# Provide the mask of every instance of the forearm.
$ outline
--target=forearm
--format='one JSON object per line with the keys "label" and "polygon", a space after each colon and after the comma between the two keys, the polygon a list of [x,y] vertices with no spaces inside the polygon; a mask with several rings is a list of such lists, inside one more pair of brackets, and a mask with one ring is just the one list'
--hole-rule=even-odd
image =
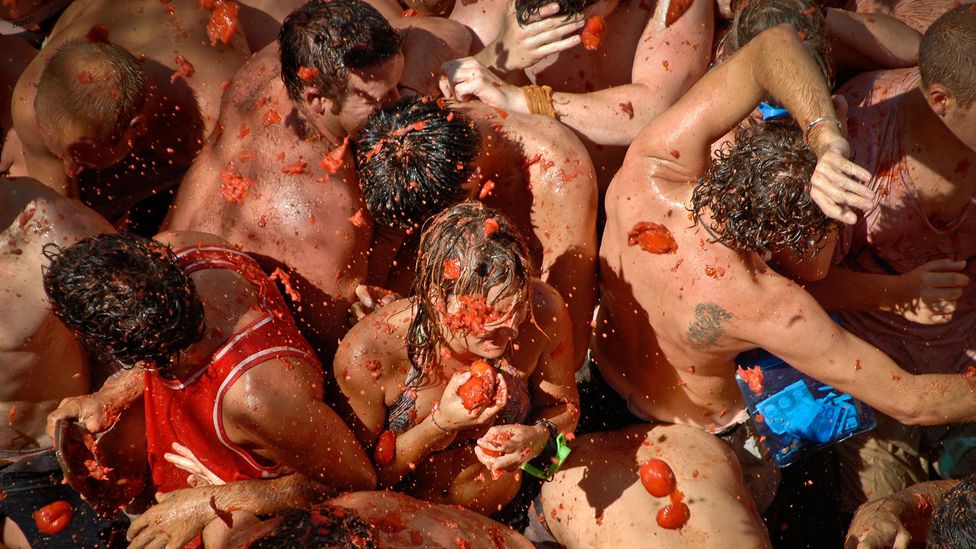
{"label": "forearm", "polygon": [[574,432],[578,424],[580,408],[578,402],[564,402],[534,409],[532,415],[532,419],[546,419],[555,425],[559,433],[565,434]]}
{"label": "forearm", "polygon": [[905,423],[920,425],[937,425],[976,422],[976,375],[972,374],[934,374],[913,376],[911,393],[907,396],[913,404],[913,412]]}
{"label": "forearm", "polygon": [[902,300],[898,276],[860,272],[837,266],[832,266],[828,276],[821,281],[807,284],[805,288],[820,304],[826,311],[840,311],[851,310],[870,311],[874,310],[887,311],[894,311]]}
{"label": "forearm", "polygon": [[435,425],[432,412],[422,421],[396,438],[396,456],[394,462],[387,466],[377,465],[378,483],[381,488],[392,488],[397,484],[424,459],[434,452],[442,449],[449,445],[455,438],[456,432],[444,430]]}
{"label": "forearm", "polygon": [[828,9],[826,20],[826,31],[837,61],[846,68],[868,70],[901,68],[914,66],[917,62],[921,34],[894,17],[878,13],[864,14],[836,9]]}
{"label": "forearm", "polygon": [[569,352],[573,357],[573,367],[579,367],[589,345],[590,334],[592,330],[591,321],[597,297],[595,254],[580,251],[575,247],[566,250],[557,257],[555,262],[552,266],[543,265],[542,279],[556,289],[563,298],[568,308],[573,331],[572,350],[566,348],[566,345],[553,351],[555,353]]}
{"label": "forearm", "polygon": [[271,515],[289,508],[302,508],[336,495],[335,491],[300,474],[296,473],[268,480],[250,480],[200,488],[207,491],[204,496],[213,497],[214,506],[222,511],[245,511],[257,515]]}
{"label": "forearm", "polygon": [[647,124],[677,100],[685,89],[675,90],[670,93],[663,89],[653,90],[644,84],[634,83],[583,94],[556,92],[552,94],[553,104],[558,120],[596,144],[626,146],[630,144]]}
{"label": "forearm", "polygon": [[104,398],[110,409],[120,412],[126,409],[143,396],[145,385],[145,373],[142,369],[133,368],[121,370],[111,375],[97,392],[98,398]]}

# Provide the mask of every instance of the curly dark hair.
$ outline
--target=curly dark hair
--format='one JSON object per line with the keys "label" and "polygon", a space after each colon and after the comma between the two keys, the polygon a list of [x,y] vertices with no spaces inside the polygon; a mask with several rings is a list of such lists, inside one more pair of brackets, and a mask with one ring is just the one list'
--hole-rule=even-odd
{"label": "curly dark hair", "polygon": [[936,506],[931,519],[929,534],[926,540],[926,547],[937,549],[952,549],[968,547],[976,547],[976,476],[970,476],[962,481],[947,492]]}
{"label": "curly dark hair", "polygon": [[[711,232],[716,241],[736,250],[755,252],[761,254],[786,247],[801,256],[824,239],[834,225],[812,200],[807,189],[816,164],[816,156],[803,142],[801,132],[792,119],[786,118],[741,127],[737,132],[734,145],[727,141],[716,154],[704,177],[700,178],[693,192],[692,209],[695,220]],[[702,218],[706,209],[712,222],[706,225]]]}
{"label": "curly dark hair", "polygon": [[540,10],[545,6],[552,3],[558,4],[560,8],[559,14],[564,15],[567,19],[573,16],[584,12],[586,8],[596,3],[596,0],[515,0],[516,19],[520,26],[524,26],[528,24],[538,17]]}
{"label": "curly dark hair", "polygon": [[424,96],[403,99],[372,114],[355,142],[356,165],[367,207],[373,219],[380,224],[405,230],[419,227],[428,217],[463,199],[467,192],[461,187],[471,176],[480,146],[480,135],[470,120],[459,112],[454,112],[442,101]]}
{"label": "curly dark hair", "polygon": [[[466,201],[445,210],[428,221],[421,236],[412,296],[417,309],[408,329],[408,354],[413,365],[423,374],[427,374],[435,358],[434,347],[445,340],[443,329],[438,319],[438,305],[443,306],[451,296],[486,296],[491,288],[501,286],[502,290],[496,298],[496,302],[514,297],[516,304],[525,303],[529,298],[529,285],[535,273],[523,238],[509,220],[500,213],[475,201]],[[450,265],[456,266],[456,272],[451,272]],[[514,314],[517,306],[506,313]]]}
{"label": "curly dark hair", "polygon": [[[338,106],[347,96],[348,69],[362,69],[391,59],[400,52],[401,40],[399,35],[375,8],[359,0],[312,0],[293,12],[285,19],[279,32],[281,75],[291,100],[301,103],[305,87],[314,85],[320,94]],[[313,76],[303,73],[303,69],[314,69]]]}
{"label": "curly dark hair", "polygon": [[44,248],[44,254],[52,263],[44,270],[43,283],[55,315],[75,333],[88,349],[128,367],[143,361],[165,369],[179,353],[201,339],[203,332],[204,309],[191,278],[181,269],[169,246],[130,233],[92,235],[65,249],[49,243]]}
{"label": "curly dark hair", "polygon": [[315,505],[310,509],[290,509],[284,513],[282,521],[270,532],[248,543],[248,549],[278,549],[283,547],[309,549],[345,549],[349,548],[376,549],[380,547],[374,527],[357,516],[354,510],[323,503]]}

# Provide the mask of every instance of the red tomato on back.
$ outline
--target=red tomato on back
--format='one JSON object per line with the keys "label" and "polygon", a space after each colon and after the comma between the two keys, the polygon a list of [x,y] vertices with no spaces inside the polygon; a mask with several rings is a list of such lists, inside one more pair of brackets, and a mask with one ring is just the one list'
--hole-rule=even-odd
{"label": "red tomato on back", "polygon": [[667,505],[659,510],[656,517],[657,524],[661,527],[667,529],[678,529],[684,526],[690,517],[690,509],[684,502],[679,502]]}
{"label": "red tomato on back", "polygon": [[673,471],[667,463],[658,459],[651,459],[643,464],[640,469],[640,476],[641,482],[647,491],[652,495],[656,497],[665,497],[672,493],[676,487],[676,481]]}

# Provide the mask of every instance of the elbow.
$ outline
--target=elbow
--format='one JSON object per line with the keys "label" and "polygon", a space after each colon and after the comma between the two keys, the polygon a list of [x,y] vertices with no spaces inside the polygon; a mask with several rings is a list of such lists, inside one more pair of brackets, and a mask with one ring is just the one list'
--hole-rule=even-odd
{"label": "elbow", "polygon": [[881,410],[900,423],[907,425],[932,425],[945,423],[944,418],[936,417],[934,403],[928,403],[923,400],[917,391],[909,391],[905,394],[901,395],[891,401],[891,410]]}

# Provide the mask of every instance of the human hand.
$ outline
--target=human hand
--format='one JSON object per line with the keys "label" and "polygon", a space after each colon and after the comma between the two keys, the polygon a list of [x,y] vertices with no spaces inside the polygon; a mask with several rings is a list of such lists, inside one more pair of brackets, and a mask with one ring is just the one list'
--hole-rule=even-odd
{"label": "human hand", "polygon": [[218,509],[214,496],[216,488],[208,486],[178,490],[164,494],[156,494],[157,503],[133,521],[126,534],[129,541],[129,549],[180,549],[202,532],[207,525],[218,517]]}
{"label": "human hand", "polygon": [[58,420],[75,421],[83,425],[86,430],[93,434],[101,433],[108,430],[117,422],[120,411],[114,409],[105,398],[96,392],[92,394],[65,398],[47,418],[47,435],[54,441],[55,424]]}
{"label": "human hand", "polygon": [[966,268],[967,261],[956,261],[948,258],[928,262],[898,277],[899,285],[904,289],[898,293],[902,296],[893,310],[908,320],[920,324],[944,324],[951,321],[957,306],[957,302],[970,280],[969,277],[959,272]]}
{"label": "human hand", "polygon": [[549,431],[543,425],[512,425],[492,426],[485,435],[478,439],[474,451],[479,461],[488,469],[494,471],[514,471],[530,460],[541,454],[545,447],[549,437]]}
{"label": "human hand", "polygon": [[164,459],[180,469],[190,473],[187,479],[187,483],[192,487],[215,485],[222,485],[226,482],[210,470],[197,459],[190,449],[178,443],[174,442],[171,448],[177,453],[164,453]]}
{"label": "human hand", "polygon": [[524,113],[529,114],[529,108],[523,92],[519,87],[507,84],[501,80],[486,67],[473,57],[468,57],[450,61],[443,64],[439,86],[444,97],[464,101],[475,98],[491,106],[508,111]]}
{"label": "human hand", "polygon": [[853,209],[868,210],[874,205],[874,192],[864,185],[871,180],[871,173],[848,159],[850,155],[850,146],[846,139],[837,132],[829,137],[820,139],[822,145],[813,150],[820,150],[816,167],[811,179],[810,195],[813,200],[828,217],[853,225],[857,221],[857,216]]}
{"label": "human hand", "polygon": [[495,383],[495,398],[491,406],[479,406],[469,411],[464,405],[458,393],[460,387],[473,376],[470,372],[454,373],[439,402],[431,413],[436,425],[448,431],[456,431],[491,422],[496,414],[507,404],[508,394],[507,386],[501,374],[496,374]]}
{"label": "human hand", "polygon": [[583,28],[585,22],[581,14],[568,18],[558,15],[561,7],[556,3],[547,4],[539,10],[539,19],[521,26],[517,20],[514,7],[514,2],[510,1],[498,36],[474,57],[489,68],[504,72],[508,72],[522,70],[535,64],[547,56],[559,53],[577,45],[582,41],[578,31]]}
{"label": "human hand", "polygon": [[901,517],[902,511],[896,502],[885,498],[862,504],[857,511],[848,530],[844,549],[879,549],[884,548],[907,549],[912,539],[911,534],[902,522]]}
{"label": "human hand", "polygon": [[355,292],[357,299],[352,305],[350,309],[350,325],[353,325],[366,316],[401,298],[400,295],[377,286],[372,286],[360,284],[356,287]]}

